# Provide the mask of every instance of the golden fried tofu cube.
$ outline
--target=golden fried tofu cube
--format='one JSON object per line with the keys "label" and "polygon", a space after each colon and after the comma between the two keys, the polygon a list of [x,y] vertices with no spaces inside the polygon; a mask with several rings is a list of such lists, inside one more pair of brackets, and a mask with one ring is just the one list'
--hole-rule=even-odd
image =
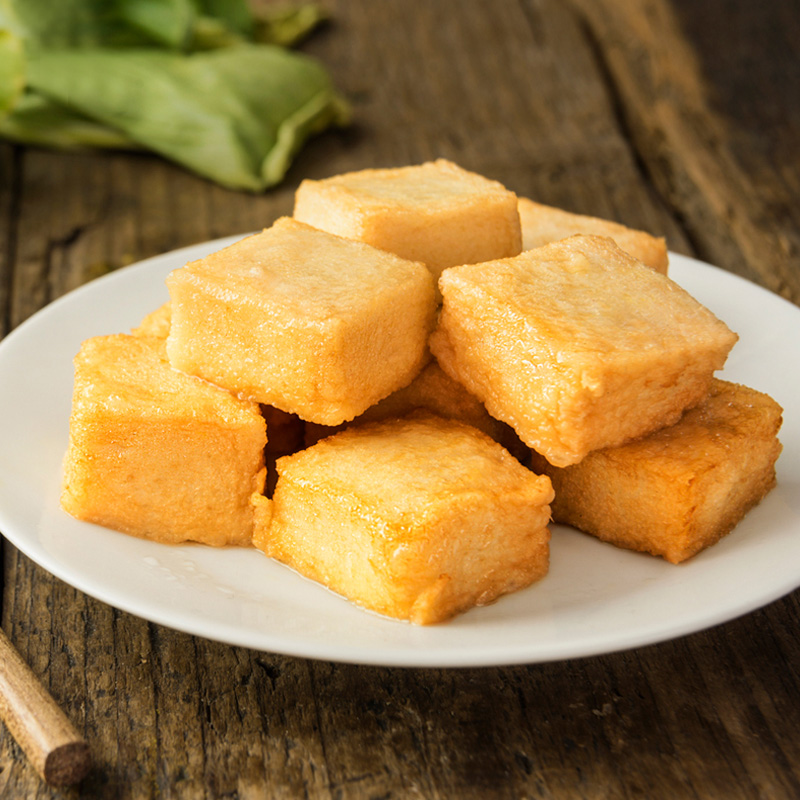
{"label": "golden fried tofu cube", "polygon": [[438,623],[474,606],[489,603],[501,595],[522,588],[545,576],[549,565],[549,504],[553,494],[549,479],[532,474],[497,443],[470,426],[417,411],[405,418],[353,426],[277,463],[279,476],[271,508],[265,507],[267,524],[257,530],[254,541],[265,553],[350,599],[354,603],[382,614],[420,624]]}
{"label": "golden fried tofu cube", "polygon": [[578,234],[605,236],[614,240],[620,248],[657,272],[667,275],[668,269],[668,252],[664,237],[656,237],[646,232],[629,228],[619,223],[590,216],[572,213],[558,208],[537,203],[527,198],[519,197],[518,207],[522,232],[522,249],[528,250]]}
{"label": "golden fried tofu cube", "polygon": [[577,465],[555,469],[542,458],[534,455],[534,467],[545,471],[552,479],[556,495],[552,506],[554,521],[568,524],[618,546],[659,556],[676,564],[712,545],[732,530],[751,508],[758,504],[776,484],[775,463],[782,449],[777,436],[781,423],[782,409],[769,395],[729,382],[715,379],[710,395],[702,404],[687,412],[676,424],[622,446],[594,451]]}
{"label": "golden fried tofu cube", "polygon": [[443,417],[460,421],[473,426],[496,440],[504,431],[504,424],[490,416],[481,402],[467,391],[462,385],[447,375],[435,361],[431,361],[409,385],[397,391],[362,414],[359,420],[370,421],[402,416],[416,409],[423,409]]}
{"label": "golden fried tofu cube", "polygon": [[464,169],[442,158],[425,164],[389,169],[370,169],[338,175],[322,180],[303,180],[296,193],[294,217],[313,226],[344,236],[365,242],[408,259],[425,263],[436,279],[445,267],[504,258],[521,252],[521,235],[516,195],[499,183]]}
{"label": "golden fried tofu cube", "polygon": [[722,367],[737,337],[728,327],[675,283],[623,252],[612,240],[603,237],[575,236],[526,252],[514,258],[485,264],[463,266],[444,271],[440,283],[445,300],[437,329],[429,343],[442,368],[484,402],[490,414],[509,423],[524,442],[558,467],[576,463],[592,450],[616,445],[676,422],[684,410],[700,402],[707,395],[714,372]]}
{"label": "golden fried tofu cube", "polygon": [[[449,377],[435,361],[431,361],[408,386],[398,390],[363,413],[349,424],[356,424],[404,416],[415,410],[422,409],[446,418],[461,421],[482,431],[517,455],[519,451],[514,451],[514,445],[519,445],[518,439],[508,425],[490,416],[481,402],[456,381]],[[338,431],[344,426],[334,428],[306,423],[304,442],[308,446]]]}
{"label": "golden fried tofu cube", "polygon": [[147,336],[161,338],[165,339],[169,333],[171,321],[171,303],[168,301],[156,309],[145,316],[137,327],[131,330],[132,335],[139,336]]}
{"label": "golden fried tofu cube", "polygon": [[321,231],[285,217],[267,229],[173,272],[167,278],[173,315],[166,348],[173,367],[210,381],[237,394],[315,422],[334,425],[351,419],[394,391],[411,381],[430,357],[426,343],[435,318],[434,282],[424,266],[360,243]]}
{"label": "golden fried tofu cube", "polygon": [[61,506],[74,517],[141,537],[165,543],[193,541],[215,546],[251,544],[254,522],[251,494],[263,492],[265,474],[263,452],[266,443],[265,424],[257,405],[234,397],[229,392],[170,368],[163,339],[120,334],[91,338],[83,344],[75,360],[75,377],[68,450],[65,459]]}
{"label": "golden fried tofu cube", "polygon": [[[305,422],[297,416],[268,405],[261,405],[261,412],[267,426],[267,444],[264,452],[267,471],[265,491],[267,496],[271,497],[276,477],[275,464],[277,458],[295,452],[304,447]],[[171,304],[169,301],[144,317],[140,325],[131,331],[132,335],[156,337],[164,339],[168,336],[171,325]]]}

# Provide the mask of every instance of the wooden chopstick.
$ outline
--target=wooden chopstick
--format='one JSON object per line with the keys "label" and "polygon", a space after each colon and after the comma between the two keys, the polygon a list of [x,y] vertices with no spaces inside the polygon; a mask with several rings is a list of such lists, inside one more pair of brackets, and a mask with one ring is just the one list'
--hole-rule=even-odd
{"label": "wooden chopstick", "polygon": [[89,747],[0,628],[0,717],[35,768],[48,784],[64,786],[79,782],[87,773],[91,765]]}

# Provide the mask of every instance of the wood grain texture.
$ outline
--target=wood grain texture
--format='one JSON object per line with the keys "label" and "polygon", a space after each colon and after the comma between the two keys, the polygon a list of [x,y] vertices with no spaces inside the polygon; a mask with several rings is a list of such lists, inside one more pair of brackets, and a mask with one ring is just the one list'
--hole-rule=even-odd
{"label": "wood grain texture", "polygon": [[[147,154],[49,152],[0,144],[0,333],[6,333],[48,302],[87,280],[131,262],[195,242],[255,230],[290,211],[299,180],[370,166],[392,166],[442,156],[500,180],[522,195],[579,212],[605,216],[667,237],[671,250],[700,256],[800,302],[797,135],[799,110],[791,95],[800,67],[794,47],[799,17],[789,4],[675,0],[514,0],[450,3],[421,0],[330,0],[332,22],[303,47],[323,59],[356,110],[354,127],[321,135],[303,150],[282,186],[262,196],[231,193]],[[175,798],[664,798],[795,798],[800,796],[800,591],[733,622],[676,641],[596,658],[520,667],[454,670],[369,668],[299,659],[222,645],[150,624],[93,600],[59,581],[4,543],[2,624],[13,643],[91,746],[94,768],[78,788],[59,792],[44,785],[7,732],[0,728],[0,797]]]}
{"label": "wood grain texture", "polygon": [[34,767],[47,783],[57,786],[79,783],[87,773],[90,766],[90,756],[88,746],[4,634],[0,630],[0,717]]}
{"label": "wood grain texture", "polygon": [[[626,128],[656,188],[682,220],[701,257],[757,282],[795,302],[800,302],[797,270],[799,213],[795,202],[800,169],[795,153],[800,127],[796,98],[796,62],[789,49],[800,28],[800,14],[789,12],[786,4],[769,3],[769,9],[739,6],[733,14],[724,3],[671,3],[667,0],[577,1],[612,84]],[[709,65],[716,64],[716,50],[727,52],[726,66],[740,65],[724,75],[714,72],[718,82],[725,81],[725,89],[716,92],[708,81]],[[763,60],[773,65],[747,86],[748,70],[758,69]],[[774,67],[789,64],[788,74]],[[695,35],[687,40],[684,29]]]}

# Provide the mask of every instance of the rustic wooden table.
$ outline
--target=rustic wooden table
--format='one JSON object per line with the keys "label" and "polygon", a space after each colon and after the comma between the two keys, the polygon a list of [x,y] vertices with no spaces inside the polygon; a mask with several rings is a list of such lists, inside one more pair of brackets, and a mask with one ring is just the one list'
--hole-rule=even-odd
{"label": "rustic wooden table", "polygon": [[[298,181],[362,167],[400,165],[443,156],[501,181],[516,192],[573,210],[611,218],[666,236],[672,251],[693,254],[800,304],[800,62],[798,5],[777,0],[526,0],[438,2],[431,0],[328,0],[334,21],[303,46],[325,61],[356,110],[353,128],[320,136],[304,150],[281,187],[260,197],[223,190],[147,154],[64,154],[0,144],[0,335],[7,333],[42,306],[92,278],[139,259],[200,241],[256,229],[290,210]],[[578,798],[799,798],[800,794],[800,648],[797,636],[799,591],[741,619],[670,642],[606,656],[538,665],[459,670],[378,668],[319,662],[232,647],[159,627],[93,600],[51,576],[4,542],[2,627],[91,744],[95,767],[78,789],[54,790],[41,783],[8,733],[0,730],[0,796],[75,797]]]}

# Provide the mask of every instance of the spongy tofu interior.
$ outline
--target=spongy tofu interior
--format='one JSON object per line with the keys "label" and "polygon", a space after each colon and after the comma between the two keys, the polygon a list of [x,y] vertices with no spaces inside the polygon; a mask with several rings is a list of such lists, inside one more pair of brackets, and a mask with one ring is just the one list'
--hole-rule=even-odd
{"label": "spongy tofu interior", "polygon": [[546,529],[552,492],[548,479],[533,475],[496,443],[470,426],[420,413],[401,419],[352,427],[278,463],[279,479],[274,498],[271,526],[256,536],[257,547],[364,606],[385,614],[422,623],[438,621],[536,580],[547,572],[549,535]]}
{"label": "spongy tofu interior", "polygon": [[172,300],[172,322],[168,342],[169,359],[175,367],[206,379],[246,397],[323,424],[340,424],[412,380],[429,356],[426,345],[435,310],[433,281],[425,267],[360,243],[323,232],[284,217],[267,230],[171,273],[167,280]]}
{"label": "spongy tofu interior", "polygon": [[257,405],[240,400],[222,389],[171,369],[166,357],[163,338],[119,334],[86,340],[75,360],[76,370],[62,506],[74,516],[132,534],[165,542],[192,540],[212,544],[250,544],[254,525],[249,496],[264,489],[263,450],[266,443],[265,426]]}
{"label": "spongy tofu interior", "polygon": [[491,414],[509,423],[526,443],[560,467],[578,461],[593,448],[615,445],[676,421],[684,409],[698,403],[707,393],[714,370],[720,369],[737,337],[720,320],[671,280],[645,267],[605,237],[575,236],[504,260],[446,270],[440,281],[445,300],[437,331],[431,336],[430,348],[443,368],[482,400]]}

